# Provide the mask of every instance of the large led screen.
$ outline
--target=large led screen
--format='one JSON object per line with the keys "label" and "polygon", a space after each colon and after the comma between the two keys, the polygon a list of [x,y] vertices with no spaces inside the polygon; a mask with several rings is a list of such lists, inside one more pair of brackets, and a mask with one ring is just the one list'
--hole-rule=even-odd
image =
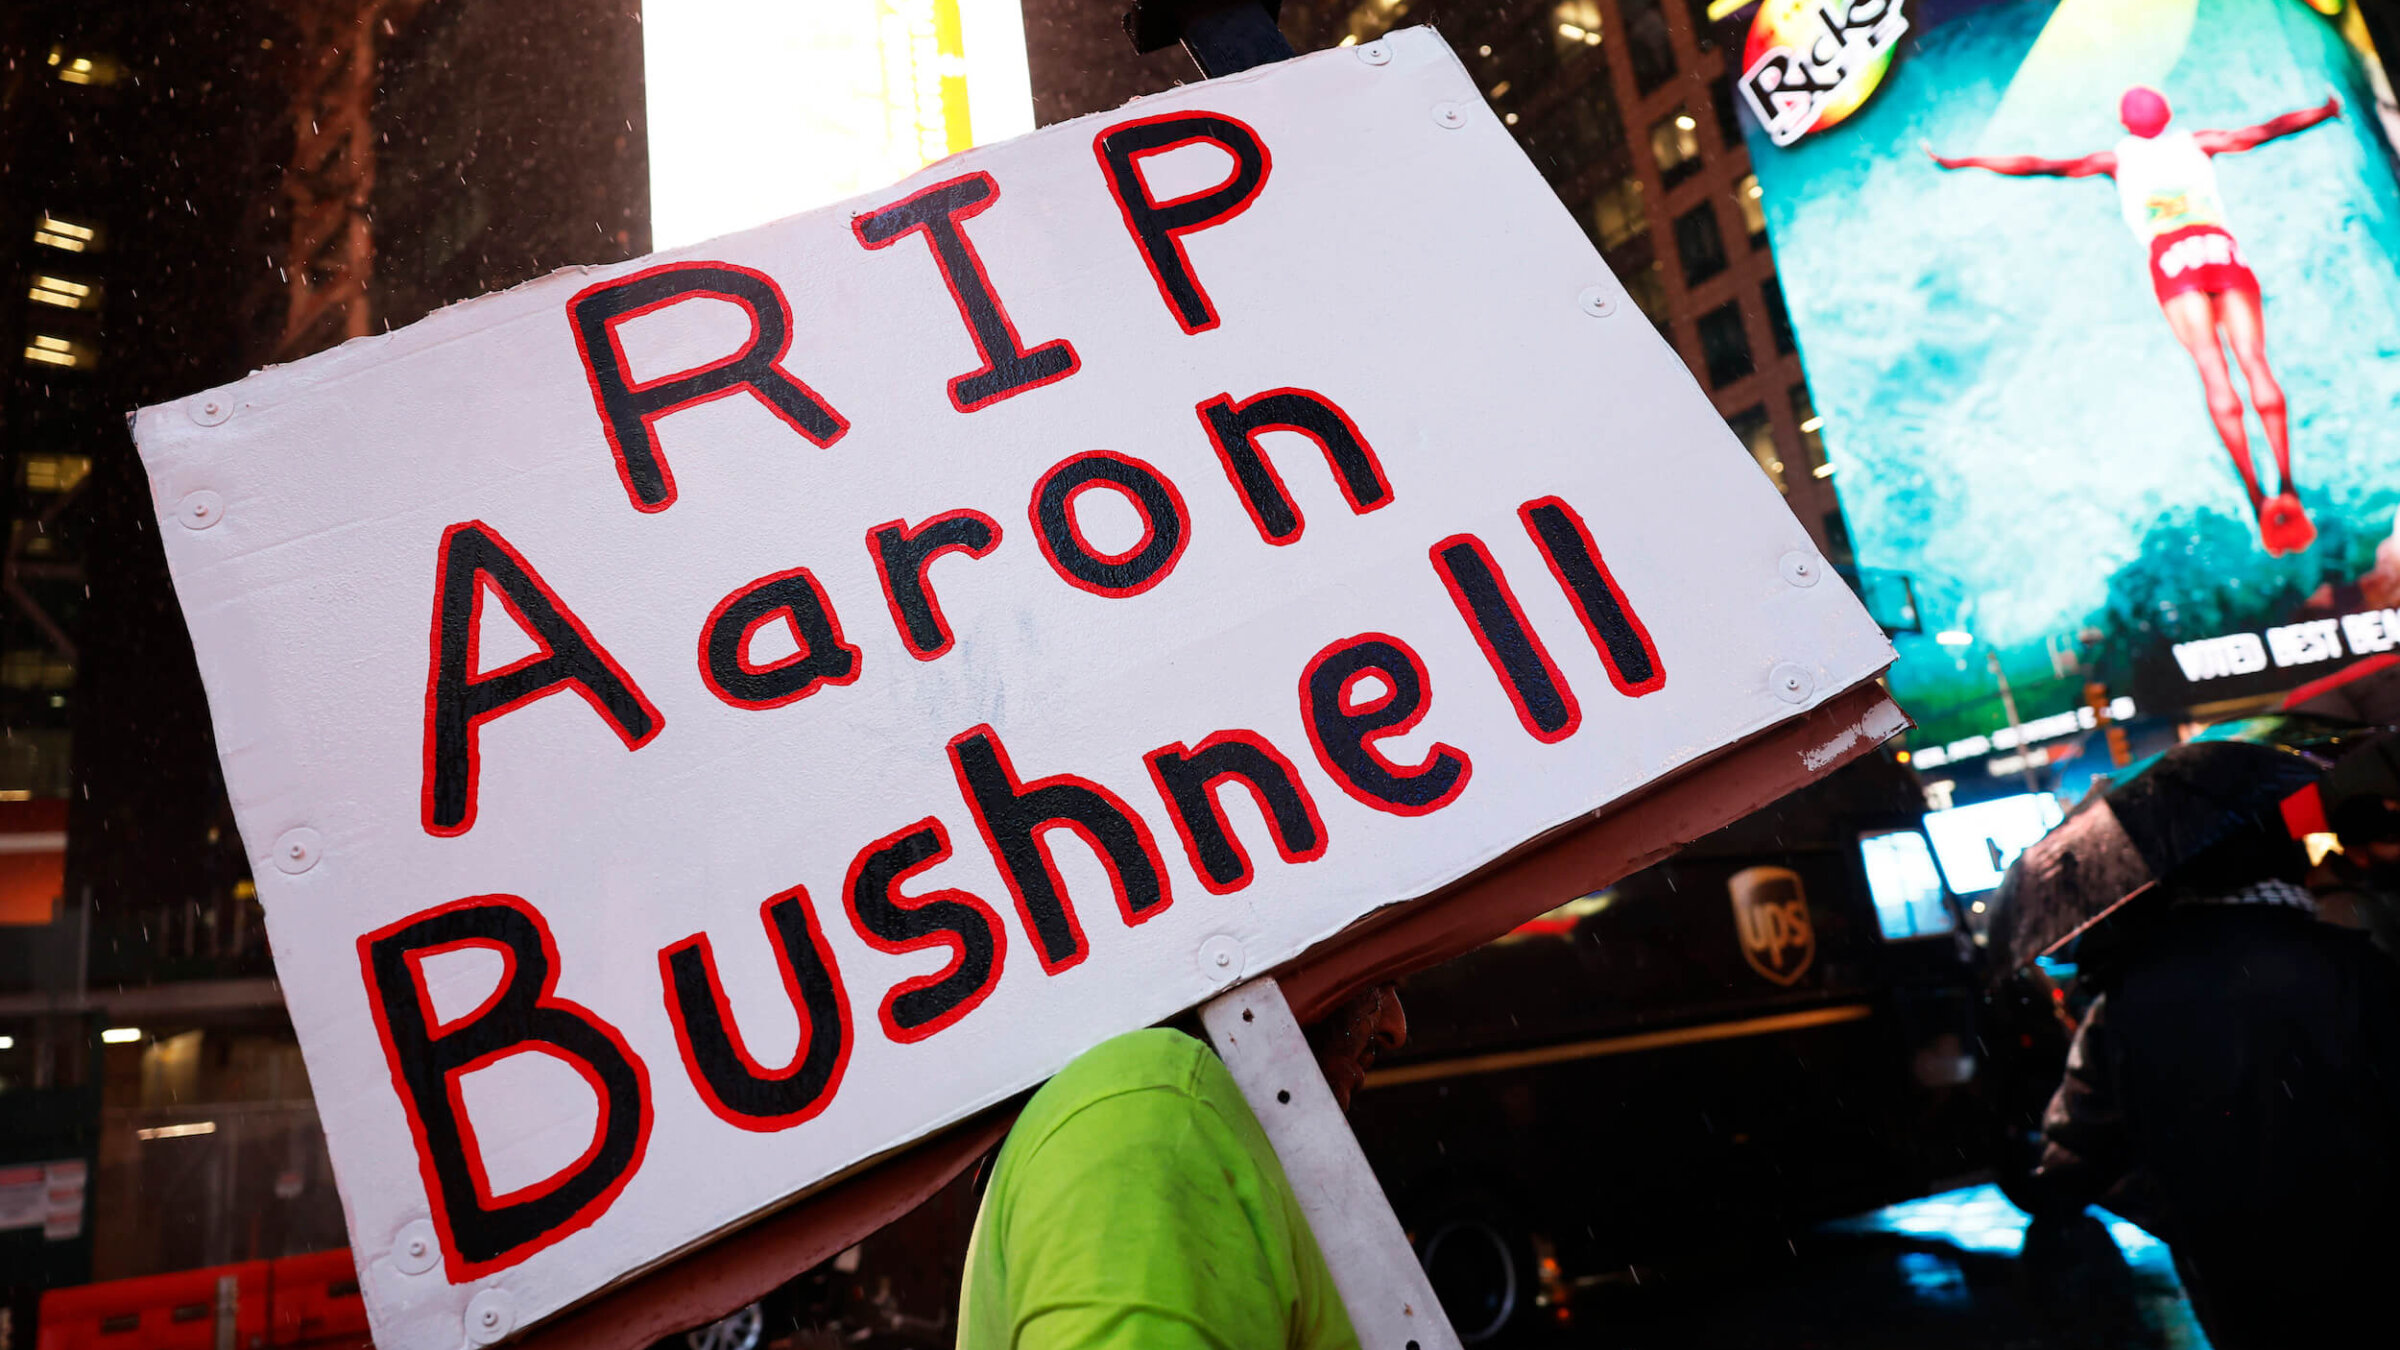
{"label": "large led screen", "polygon": [[2294,685],[2400,641],[2400,198],[2372,49],[2345,0],[1836,0],[1771,0],[1751,12],[1737,87],[1783,288],[1861,564],[1911,574],[1927,631],[1904,639],[1893,687],[1936,742],[2002,725],[1994,657],[2028,718],[2075,707],[2094,678],[2162,713]]}

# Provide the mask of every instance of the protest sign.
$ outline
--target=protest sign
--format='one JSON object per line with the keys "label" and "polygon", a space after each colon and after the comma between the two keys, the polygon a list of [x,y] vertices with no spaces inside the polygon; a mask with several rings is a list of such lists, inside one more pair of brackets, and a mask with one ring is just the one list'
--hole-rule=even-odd
{"label": "protest sign", "polygon": [[1872,679],[1892,652],[1433,34],[1420,31],[1203,84],[952,159],[874,197],[622,266],[561,274],[139,416],[136,426],[288,1000],[323,1115],[378,1343],[396,1350],[493,1342],[883,1153],[1037,1083],[1090,1044],[1189,1007],[1389,904],[1449,886],[1525,843]]}

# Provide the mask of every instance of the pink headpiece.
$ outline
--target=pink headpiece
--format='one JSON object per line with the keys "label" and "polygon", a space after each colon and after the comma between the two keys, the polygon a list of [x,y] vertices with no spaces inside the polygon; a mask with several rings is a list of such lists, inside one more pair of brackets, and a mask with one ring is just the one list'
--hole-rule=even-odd
{"label": "pink headpiece", "polygon": [[2155,137],[2167,127],[2172,115],[2166,98],[2157,90],[2144,86],[2136,86],[2125,91],[2120,104],[2120,117],[2127,129],[2137,136],[2145,138]]}

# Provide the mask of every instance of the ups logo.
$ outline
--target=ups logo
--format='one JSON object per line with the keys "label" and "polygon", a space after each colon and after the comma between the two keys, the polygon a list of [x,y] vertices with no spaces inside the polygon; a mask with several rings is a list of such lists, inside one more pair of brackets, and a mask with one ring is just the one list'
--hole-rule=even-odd
{"label": "ups logo", "polygon": [[1811,967],[1815,944],[1804,888],[1800,875],[1786,868],[1760,866],[1737,871],[1727,882],[1737,931],[1747,963],[1760,975],[1784,987],[1794,984]]}

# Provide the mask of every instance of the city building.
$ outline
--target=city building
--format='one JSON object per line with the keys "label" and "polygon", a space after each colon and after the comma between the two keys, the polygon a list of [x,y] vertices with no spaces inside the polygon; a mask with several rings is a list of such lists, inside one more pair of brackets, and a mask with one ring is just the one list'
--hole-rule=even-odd
{"label": "city building", "polygon": [[341,1210],[211,738],[208,706],[160,548],[150,488],[126,428],[127,412],[405,323],[439,306],[572,264],[617,261],[650,248],[637,6],[424,5],[415,0],[285,0],[216,6],[23,0],[0,11],[0,539],[0,1346],[29,1325],[41,1289],[342,1246]]}

